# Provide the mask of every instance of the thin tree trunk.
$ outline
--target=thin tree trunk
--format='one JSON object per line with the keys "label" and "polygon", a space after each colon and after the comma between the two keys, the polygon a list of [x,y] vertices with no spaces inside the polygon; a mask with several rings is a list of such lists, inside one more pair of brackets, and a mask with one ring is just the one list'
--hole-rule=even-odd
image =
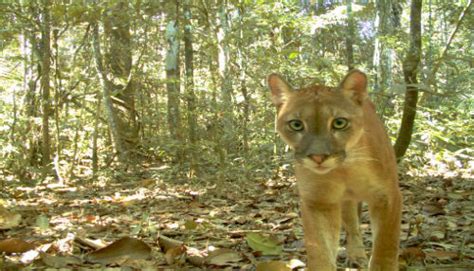
{"label": "thin tree trunk", "polygon": [[59,31],[57,29],[53,31],[53,38],[54,58],[54,72],[55,76],[54,81],[54,105],[55,103],[54,112],[55,133],[56,145],[56,151],[54,159],[54,164],[56,177],[60,185],[64,185],[64,179],[62,175],[60,162],[61,158],[62,148],[60,136],[61,136],[60,110],[62,106],[60,95],[62,89],[61,78],[60,64],[59,53],[59,48],[58,41],[59,37],[58,35]]}
{"label": "thin tree trunk", "polygon": [[28,160],[30,166],[34,166],[38,165],[38,153],[40,148],[37,134],[37,125],[34,120],[37,116],[37,112],[39,111],[38,104],[38,99],[39,93],[37,93],[37,78],[34,78],[34,67],[37,65],[34,65],[35,60],[33,54],[34,56],[34,51],[33,47],[36,44],[34,38],[30,36],[25,39],[28,41],[26,45],[27,49],[26,54],[28,54],[26,57],[28,63],[27,70],[25,70],[25,85],[24,108],[24,113],[28,121],[26,129],[28,133],[28,139],[27,139],[29,148],[28,151]]}
{"label": "thin tree trunk", "polygon": [[243,115],[242,132],[243,150],[245,154],[248,152],[249,146],[249,136],[248,125],[250,117],[250,96],[248,92],[246,78],[247,62],[245,58],[244,47],[244,29],[243,19],[245,10],[244,5],[241,1],[238,11],[239,11],[239,38],[237,42],[237,56],[239,68],[239,78],[240,88],[242,95],[244,99],[243,110]]}
{"label": "thin tree trunk", "polygon": [[51,108],[50,99],[50,75],[49,77],[51,62],[51,50],[50,45],[51,41],[50,32],[50,0],[42,0],[42,7],[41,52],[41,82],[42,98],[41,102],[42,108],[42,155],[43,177],[50,171],[51,156],[49,128],[50,106]]}
{"label": "thin tree trunk", "polygon": [[109,81],[104,67],[103,62],[100,44],[99,32],[99,28],[97,22],[93,26],[93,40],[94,56],[96,64],[96,67],[102,87],[103,93],[104,104],[107,116],[110,131],[113,143],[116,151],[119,155],[120,163],[127,163],[126,150],[122,144],[120,137],[119,128],[114,108],[112,102],[111,97],[111,93],[113,89],[111,82]]}
{"label": "thin tree trunk", "polygon": [[197,136],[196,132],[197,128],[196,109],[196,96],[194,90],[194,68],[192,32],[192,27],[191,20],[192,16],[190,7],[191,3],[191,0],[186,0],[183,5],[184,25],[184,37],[185,71],[185,86],[186,90],[187,112],[188,132],[188,136],[191,147],[190,151],[191,157],[191,167],[194,172],[196,169],[195,165],[196,161],[196,148]]}
{"label": "thin tree trunk", "polygon": [[[41,87],[38,89],[38,82],[41,78],[41,69],[40,71],[41,57],[40,46],[38,45],[41,41],[30,31],[32,30],[23,29],[23,44],[22,51],[24,58],[24,78],[23,83],[24,95],[22,103],[24,107],[20,109],[20,114],[27,119],[25,130],[25,133],[20,134],[20,140],[26,142],[24,152],[27,153],[25,158],[28,162],[28,166],[37,166],[41,164],[41,144],[40,135],[38,135],[39,128],[35,121],[41,108],[39,106],[41,91]],[[36,3],[22,3],[21,12],[31,14],[31,16],[36,25],[41,25],[40,16],[41,11]],[[19,175],[23,176],[28,173],[22,169]],[[23,165],[19,165],[21,169]]]}
{"label": "thin tree trunk", "polygon": [[452,42],[462,23],[468,12],[472,5],[472,0],[469,0],[468,4],[466,6],[461,13],[459,17],[455,27],[449,36],[449,37],[443,50],[440,57],[437,61],[430,73],[428,83],[430,86],[435,81],[436,75],[437,72],[445,58]]}
{"label": "thin tree trunk", "polygon": [[[207,99],[211,102],[213,110],[213,120],[206,125],[206,132],[208,139],[216,143],[213,147],[212,151],[219,157],[219,161],[220,165],[224,165],[225,163],[226,150],[221,147],[222,137],[221,130],[218,128],[220,120],[220,105],[217,100],[218,93],[219,87],[219,73],[218,68],[214,63],[218,63],[218,59],[212,58],[207,58],[207,63],[211,81],[210,86],[211,90],[210,97]],[[206,19],[205,31],[208,33],[217,33],[216,27],[214,27],[215,19],[213,16],[215,13],[213,9],[208,6],[208,1],[201,0],[200,3],[203,8],[205,15]],[[218,51],[219,49],[213,45],[212,51]]]}
{"label": "thin tree trunk", "polygon": [[80,134],[81,126],[78,121],[75,124],[75,133],[73,141],[73,145],[72,158],[70,162],[70,166],[68,172],[68,177],[69,179],[73,179],[75,175],[74,173],[74,169],[76,169],[78,152],[79,146],[79,138]]}
{"label": "thin tree trunk", "polygon": [[221,96],[221,110],[223,113],[221,131],[223,147],[227,149],[232,148],[234,135],[234,122],[232,98],[232,82],[228,65],[230,58],[229,46],[227,41],[229,28],[227,16],[227,0],[218,0],[218,29],[217,33],[218,49],[218,68],[220,80]]}
{"label": "thin tree trunk", "polygon": [[373,64],[376,71],[374,79],[374,91],[379,92],[384,92],[391,87],[392,82],[392,78],[391,74],[392,70],[392,59],[395,53],[393,48],[390,48],[385,39],[394,33],[394,30],[399,27],[401,10],[398,0],[376,0],[376,32]]}
{"label": "thin tree trunk", "polygon": [[131,18],[129,15],[129,1],[121,0],[114,2],[110,8],[104,14],[103,22],[105,38],[107,39],[105,50],[104,64],[105,68],[108,73],[112,89],[111,96],[112,104],[115,110],[119,139],[126,157],[129,163],[133,161],[134,153],[139,141],[139,127],[137,119],[137,113],[135,109],[135,82],[131,71],[132,67],[132,44],[130,30]]}
{"label": "thin tree trunk", "polygon": [[98,98],[97,97],[96,108],[96,116],[94,120],[94,128],[92,142],[92,165],[93,177],[97,176],[98,171],[99,167],[98,148],[98,143],[97,145],[98,140],[99,130],[99,124],[100,120],[99,116],[101,115],[101,96],[98,92],[97,94]]}
{"label": "thin tree trunk", "polygon": [[417,107],[418,95],[418,90],[417,83],[418,85],[417,74],[420,69],[421,49],[421,18],[422,0],[412,0],[411,6],[410,23],[410,46],[403,64],[403,70],[406,87],[405,100],[402,120],[398,136],[394,147],[397,159],[401,159],[404,155],[410,143],[414,125]]}
{"label": "thin tree trunk", "polygon": [[179,63],[179,49],[180,45],[178,37],[178,3],[175,1],[170,1],[168,11],[169,12],[168,19],[168,23],[166,29],[166,37],[168,44],[168,48],[165,66],[167,78],[168,114],[168,127],[172,138],[176,140],[181,140],[181,123],[180,106]]}
{"label": "thin tree trunk", "polygon": [[187,115],[189,134],[189,139],[191,144],[195,144],[197,140],[196,129],[196,104],[196,96],[194,90],[194,71],[193,56],[194,58],[192,35],[192,27],[191,20],[192,16],[190,7],[191,3],[191,0],[186,0],[183,7],[184,13],[184,36],[185,68],[185,81],[187,104]]}
{"label": "thin tree trunk", "polygon": [[354,34],[354,22],[352,12],[352,0],[346,0],[347,12],[348,19],[347,22],[347,32],[346,41],[347,61],[347,66],[349,71],[353,69],[354,67],[354,56],[353,52]]}

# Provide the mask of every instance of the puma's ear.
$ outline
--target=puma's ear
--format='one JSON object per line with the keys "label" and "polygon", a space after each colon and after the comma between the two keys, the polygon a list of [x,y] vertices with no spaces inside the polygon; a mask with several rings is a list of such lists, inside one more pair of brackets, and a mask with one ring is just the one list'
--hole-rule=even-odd
{"label": "puma's ear", "polygon": [[356,69],[349,72],[345,77],[341,83],[339,88],[342,88],[344,92],[350,94],[357,102],[362,103],[367,97],[367,76],[362,72]]}
{"label": "puma's ear", "polygon": [[272,101],[274,105],[278,107],[282,105],[285,101],[287,97],[290,93],[292,89],[286,81],[281,78],[278,74],[273,73],[269,75],[267,79],[268,85],[272,93]]}

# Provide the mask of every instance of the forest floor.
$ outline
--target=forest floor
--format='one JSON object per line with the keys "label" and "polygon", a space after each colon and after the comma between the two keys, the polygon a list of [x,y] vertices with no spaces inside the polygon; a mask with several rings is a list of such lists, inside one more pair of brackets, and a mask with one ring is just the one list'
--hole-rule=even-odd
{"label": "forest floor", "polygon": [[[99,269],[108,267],[112,270],[210,270],[301,270],[306,260],[294,178],[279,176],[267,180],[239,181],[213,181],[212,177],[193,180],[182,178],[164,180],[159,177],[164,168],[148,166],[141,174],[117,174],[113,177],[100,177],[94,182],[82,179],[61,184],[41,184],[22,186],[14,182],[4,182],[2,196],[11,206],[0,209],[0,249],[3,253],[0,263],[0,270],[37,269]],[[406,270],[474,270],[474,179],[435,177],[415,177],[401,176],[401,187],[404,198],[400,260],[400,266]],[[370,245],[370,229],[366,205],[362,214],[362,228],[368,254]],[[338,266],[345,269],[344,236],[342,235]]]}

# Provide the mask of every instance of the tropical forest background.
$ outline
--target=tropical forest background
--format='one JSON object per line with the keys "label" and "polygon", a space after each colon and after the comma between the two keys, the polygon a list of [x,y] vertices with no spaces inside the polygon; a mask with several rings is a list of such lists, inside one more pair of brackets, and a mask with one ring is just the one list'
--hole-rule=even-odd
{"label": "tropical forest background", "polygon": [[[279,270],[297,270],[304,267],[305,256],[292,168],[292,155],[274,132],[275,110],[270,100],[265,76],[276,71],[295,87],[316,84],[337,85],[349,69],[358,68],[369,76],[369,92],[393,142],[399,163],[400,184],[404,197],[400,264],[404,269],[445,268],[449,270],[472,270],[474,263],[474,90],[474,18],[472,0],[274,0],[163,0],[104,1],[84,0],[19,0],[0,3],[0,268],[13,271],[20,267],[39,268],[135,268]],[[361,219],[368,254],[370,243],[370,223],[364,206]],[[338,266],[347,268],[342,237]]]}

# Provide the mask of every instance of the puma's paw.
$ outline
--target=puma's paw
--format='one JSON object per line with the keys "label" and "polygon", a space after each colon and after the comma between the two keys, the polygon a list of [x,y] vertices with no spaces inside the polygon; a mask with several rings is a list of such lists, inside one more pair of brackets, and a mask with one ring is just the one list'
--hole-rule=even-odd
{"label": "puma's paw", "polygon": [[353,258],[348,258],[348,259],[347,263],[348,267],[353,268],[366,268],[368,265],[368,259],[365,257],[357,257]]}
{"label": "puma's paw", "polygon": [[368,265],[368,261],[367,257],[363,248],[358,248],[356,249],[348,249],[347,254],[348,252],[347,259],[347,263],[349,267],[356,268],[366,268]]}

